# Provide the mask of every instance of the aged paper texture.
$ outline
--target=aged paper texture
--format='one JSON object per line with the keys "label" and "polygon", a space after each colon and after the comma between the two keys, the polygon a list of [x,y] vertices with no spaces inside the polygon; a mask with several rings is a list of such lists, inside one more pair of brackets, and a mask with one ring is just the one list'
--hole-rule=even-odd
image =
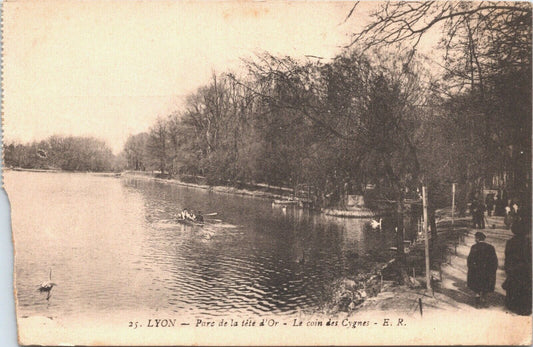
{"label": "aged paper texture", "polygon": [[3,184],[10,201],[15,258],[14,281],[19,342],[29,345],[530,345],[531,335],[531,3],[473,2],[103,1],[89,1],[8,1],[3,3]]}

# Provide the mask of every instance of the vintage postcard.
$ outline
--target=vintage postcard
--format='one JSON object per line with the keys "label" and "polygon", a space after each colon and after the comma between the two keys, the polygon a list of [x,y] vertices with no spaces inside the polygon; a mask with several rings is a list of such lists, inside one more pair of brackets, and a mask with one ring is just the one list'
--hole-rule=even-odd
{"label": "vintage postcard", "polygon": [[531,2],[233,1],[14,1],[2,3],[3,185],[10,202],[14,251],[14,292],[19,342],[25,345],[532,345],[531,297],[531,211],[532,9]]}

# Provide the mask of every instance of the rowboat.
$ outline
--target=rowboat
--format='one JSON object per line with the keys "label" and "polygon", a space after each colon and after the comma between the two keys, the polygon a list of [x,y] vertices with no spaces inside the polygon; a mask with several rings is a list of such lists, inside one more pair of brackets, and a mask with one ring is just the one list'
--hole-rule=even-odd
{"label": "rowboat", "polygon": [[204,222],[194,221],[194,220],[178,218],[177,221],[178,223],[190,226],[203,226],[204,224]]}

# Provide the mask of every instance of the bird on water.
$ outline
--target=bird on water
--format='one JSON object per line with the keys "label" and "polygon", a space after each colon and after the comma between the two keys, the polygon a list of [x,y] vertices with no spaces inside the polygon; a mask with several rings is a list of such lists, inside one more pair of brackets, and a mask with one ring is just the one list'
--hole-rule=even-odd
{"label": "bird on water", "polygon": [[51,291],[54,286],[58,286],[56,285],[58,284],[51,282],[52,269],[50,269],[49,277],[49,281],[45,281],[40,284],[38,289],[40,293],[41,292],[46,292],[47,294],[47,299],[48,301],[51,295]]}
{"label": "bird on water", "polygon": [[379,222],[375,220],[372,219],[370,222],[370,227],[371,225],[372,229],[381,229],[382,225],[382,220],[380,217]]}

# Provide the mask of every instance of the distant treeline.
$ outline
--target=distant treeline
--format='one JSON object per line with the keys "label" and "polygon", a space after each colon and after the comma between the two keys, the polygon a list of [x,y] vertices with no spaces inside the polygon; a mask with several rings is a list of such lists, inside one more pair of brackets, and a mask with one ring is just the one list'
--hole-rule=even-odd
{"label": "distant treeline", "polygon": [[110,148],[103,141],[90,137],[56,136],[52,136],[44,140],[27,144],[21,144],[12,142],[4,145],[4,165],[8,167],[14,167],[30,169],[57,169],[69,171],[92,171],[97,172],[119,170],[124,167],[113,154]]}

